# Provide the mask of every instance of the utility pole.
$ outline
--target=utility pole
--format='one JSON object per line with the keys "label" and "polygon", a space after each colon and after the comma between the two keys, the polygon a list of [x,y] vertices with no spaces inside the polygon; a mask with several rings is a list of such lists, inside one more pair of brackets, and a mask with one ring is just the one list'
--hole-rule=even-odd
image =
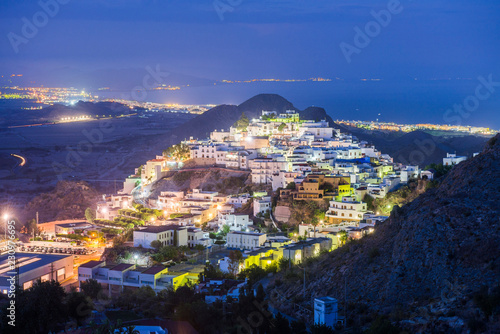
{"label": "utility pole", "polygon": [[346,329],[347,323],[347,282],[347,278],[344,271],[345,286],[344,301],[344,329]]}
{"label": "utility pole", "polygon": [[305,264],[303,269],[304,271],[303,286],[303,294],[305,300],[306,288],[306,273]]}

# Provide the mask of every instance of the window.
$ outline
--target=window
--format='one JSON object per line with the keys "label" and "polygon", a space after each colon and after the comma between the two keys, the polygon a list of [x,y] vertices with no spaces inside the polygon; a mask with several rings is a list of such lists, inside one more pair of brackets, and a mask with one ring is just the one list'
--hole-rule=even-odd
{"label": "window", "polygon": [[25,290],[28,289],[32,287],[33,283],[32,281],[27,281],[29,282],[25,282],[23,285],[23,289]]}

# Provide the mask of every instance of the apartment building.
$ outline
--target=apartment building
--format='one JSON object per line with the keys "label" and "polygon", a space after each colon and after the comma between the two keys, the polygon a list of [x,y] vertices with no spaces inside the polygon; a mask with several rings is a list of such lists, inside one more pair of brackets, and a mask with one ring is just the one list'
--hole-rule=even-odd
{"label": "apartment building", "polygon": [[228,249],[250,250],[261,246],[265,243],[266,239],[266,234],[261,233],[249,232],[243,232],[235,231],[227,233],[226,244]]}
{"label": "apartment building", "polygon": [[165,225],[163,226],[149,226],[143,229],[139,230],[134,230],[133,235],[133,239],[134,247],[140,247],[152,249],[151,244],[154,241],[159,241],[164,246],[188,246],[188,236],[187,229],[181,226],[175,225]]}
{"label": "apartment building", "polygon": [[286,162],[282,161],[276,161],[271,158],[258,158],[251,160],[249,165],[251,170],[252,182],[258,184],[265,184],[272,183],[273,174],[278,173],[282,170],[285,170]]}
{"label": "apartment building", "polygon": [[364,215],[367,211],[367,204],[360,201],[356,201],[354,197],[343,197],[341,201],[330,201],[330,205],[329,209],[326,213],[326,217],[328,218],[330,223],[334,223],[338,224],[344,221],[359,221],[363,219]]}

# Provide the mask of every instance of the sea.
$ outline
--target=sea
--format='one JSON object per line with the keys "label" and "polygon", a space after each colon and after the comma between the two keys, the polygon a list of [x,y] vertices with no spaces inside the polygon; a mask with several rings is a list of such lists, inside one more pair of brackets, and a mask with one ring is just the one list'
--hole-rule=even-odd
{"label": "sea", "polygon": [[[195,104],[239,104],[259,93],[272,93],[281,95],[299,109],[304,109],[310,106],[323,107],[333,120],[357,120],[391,122],[403,124],[414,124],[423,123],[477,126],[500,129],[500,87],[488,91],[485,87],[480,90],[481,95],[478,99],[476,89],[482,82],[476,78],[465,79],[421,80],[414,79],[402,80],[386,80],[380,79],[350,80],[332,79],[332,81],[272,82],[232,83],[233,84],[217,83],[213,85],[183,87],[174,91],[162,90],[146,91],[141,100],[162,103]],[[120,98],[131,95],[131,91],[96,91],[93,94],[103,98]],[[0,115],[2,110],[14,106],[25,107],[31,103],[15,100],[0,100]]]}

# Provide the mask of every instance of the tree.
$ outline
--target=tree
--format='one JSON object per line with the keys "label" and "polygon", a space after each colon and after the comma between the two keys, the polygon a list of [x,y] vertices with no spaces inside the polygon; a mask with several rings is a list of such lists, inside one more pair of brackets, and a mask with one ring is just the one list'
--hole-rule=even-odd
{"label": "tree", "polygon": [[348,238],[348,234],[347,231],[343,230],[339,232],[338,231],[339,237],[339,239],[342,245],[343,245],[347,242]]}
{"label": "tree", "polygon": [[[58,325],[66,321],[67,317],[67,307],[64,302],[66,294],[60,283],[53,281],[55,280],[42,282],[39,279],[29,290],[19,290],[16,294],[16,319],[22,319],[22,321],[16,321],[15,333],[41,333],[56,332]],[[7,318],[2,316],[2,320]]]}
{"label": "tree", "polygon": [[101,291],[102,291],[102,287],[100,283],[96,282],[98,281],[94,279],[88,279],[85,281],[81,282],[81,291],[87,296],[93,299],[96,299]]}
{"label": "tree", "polygon": [[291,324],[291,332],[295,334],[308,334],[306,326],[304,322],[294,321]]}
{"label": "tree", "polygon": [[89,223],[93,223],[93,222],[95,219],[95,215],[94,211],[90,208],[87,208],[85,211],[85,216],[87,220]]}
{"label": "tree", "polygon": [[263,286],[259,282],[258,288],[257,286],[256,297],[257,301],[262,302],[263,302],[265,298],[265,294]]}
{"label": "tree", "polygon": [[162,246],[163,246],[161,242],[159,240],[155,240],[151,242],[150,246],[156,250],[157,251],[159,251]]}
{"label": "tree", "polygon": [[281,123],[278,128],[278,131],[280,132],[284,131],[283,130],[286,126],[286,124],[285,123]]}
{"label": "tree", "polygon": [[315,324],[311,326],[310,331],[311,329],[311,334],[335,334],[335,330],[331,327],[328,326],[324,324]]}
{"label": "tree", "polygon": [[190,158],[190,149],[188,145],[181,143],[180,144],[174,145],[163,151],[163,155],[167,157],[171,158],[177,161],[180,161],[185,160]]}
{"label": "tree", "polygon": [[91,315],[91,311],[93,310],[93,305],[89,298],[82,293],[78,292],[71,292],[66,298],[66,308],[69,317],[75,320],[78,326],[82,325],[83,320],[87,318]]}
{"label": "tree", "polygon": [[317,209],[314,211],[314,215],[312,219],[311,220],[311,224],[313,225],[314,229],[314,237],[316,237],[316,233],[317,225],[318,225],[324,221],[325,217],[325,212],[321,210]]}
{"label": "tree", "polygon": [[37,224],[35,219],[32,219],[28,221],[26,225],[26,232],[31,235],[35,235],[35,232],[37,232]]}
{"label": "tree", "polygon": [[278,312],[278,313],[275,317],[272,322],[273,322],[274,326],[271,326],[271,330],[270,333],[283,334],[287,334],[291,333],[289,322],[282,314]]}
{"label": "tree", "polygon": [[295,190],[296,188],[296,184],[295,182],[291,182],[287,184],[286,189],[290,189]]}
{"label": "tree", "polygon": [[232,276],[235,278],[239,271],[240,265],[243,261],[243,257],[241,252],[238,250],[233,250],[229,252],[229,264],[228,269]]}
{"label": "tree", "polygon": [[220,233],[221,235],[226,236],[230,231],[230,226],[228,225],[224,225],[223,224],[222,229]]}
{"label": "tree", "polygon": [[236,122],[232,125],[240,131],[246,131],[249,124],[250,124],[249,120],[245,114],[244,111],[241,115],[240,119]]}

